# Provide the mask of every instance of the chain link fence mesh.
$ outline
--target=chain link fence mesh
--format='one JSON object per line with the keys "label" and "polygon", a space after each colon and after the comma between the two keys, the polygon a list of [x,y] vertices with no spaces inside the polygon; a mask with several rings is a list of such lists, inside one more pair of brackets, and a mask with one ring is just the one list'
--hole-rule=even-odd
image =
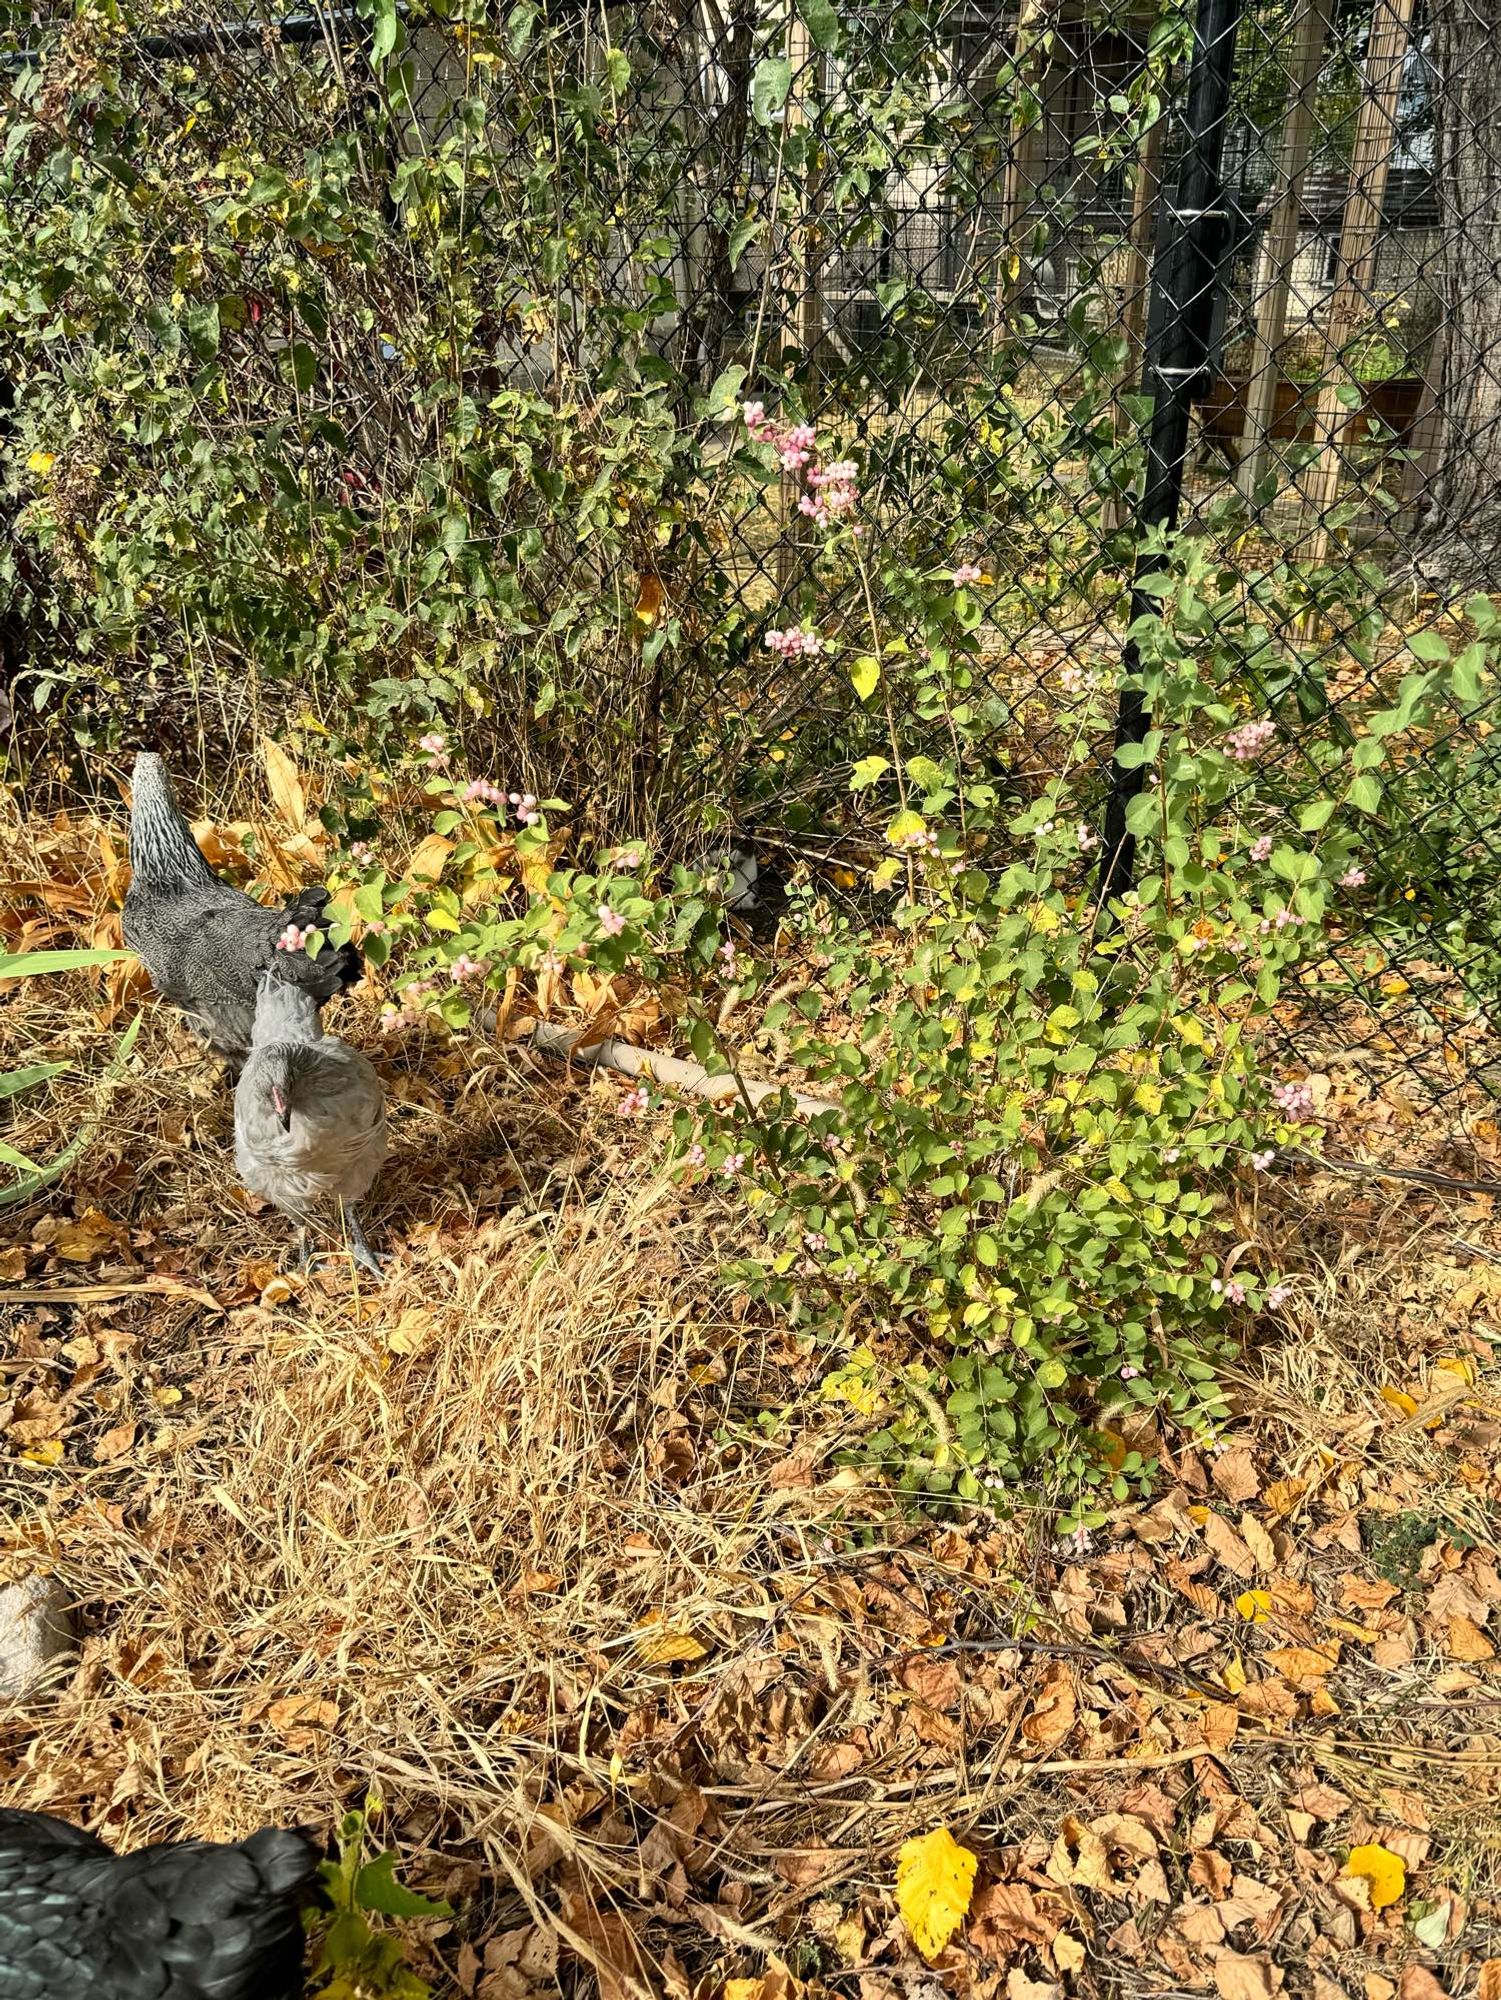
{"label": "chain link fence mesh", "polygon": [[[1287,813],[1315,794],[1314,747],[1340,731],[1343,705],[1400,680],[1416,630],[1463,641],[1465,601],[1494,584],[1501,525],[1501,103],[1475,0],[1203,0],[1203,6],[686,0],[616,10],[560,1],[209,14],[195,7],[7,8],[0,57],[6,463],[0,521],[6,723],[31,778],[123,743],[148,712],[242,747],[251,726],[315,716],[336,742],[453,713],[510,768],[620,830],[649,825],[677,844],[737,833],[769,856],[858,868],[880,847],[884,810],[851,776],[889,745],[891,720],[853,686],[849,658],[868,643],[870,564],[830,556],[801,507],[801,482],[747,471],[740,403],[758,400],[856,466],[867,541],[893,573],[972,565],[976,656],[959,714],[969,773],[1023,799],[1047,779],[1090,682],[1120,675],[1132,577],[1151,565],[1153,477],[1256,607],[1268,582],[1322,570],[1323,594],[1271,627],[1247,668],[1245,698],[1274,720]],[[1488,686],[1390,780],[1367,867],[1282,1026],[1309,1062],[1326,1046],[1409,1080],[1413,1105],[1471,1119],[1501,973],[1501,776]],[[1185,385],[1186,445],[1166,468],[1147,451],[1171,353]],[[954,705],[902,716],[905,757],[954,732]],[[1226,84],[1207,114],[1192,81],[1208,60]],[[1100,744],[1100,825],[1114,779]],[[902,641],[900,591],[879,612]]]}

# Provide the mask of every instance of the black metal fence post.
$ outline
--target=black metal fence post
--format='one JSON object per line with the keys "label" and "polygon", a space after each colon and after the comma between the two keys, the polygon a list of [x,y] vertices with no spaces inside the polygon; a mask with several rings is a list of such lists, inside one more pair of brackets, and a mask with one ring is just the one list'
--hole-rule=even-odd
{"label": "black metal fence post", "polygon": [[[1152,271],[1152,290],[1144,347],[1142,392],[1153,397],[1142,497],[1136,514],[1140,532],[1177,523],[1182,496],[1193,403],[1207,388],[1216,285],[1223,269],[1221,250],[1228,219],[1222,179],[1222,158],[1242,0],[1200,0],[1183,117],[1186,142],[1174,193],[1166,204]],[[1115,764],[1106,812],[1099,895],[1104,902],[1127,891],[1134,883],[1136,842],[1126,823],[1130,803],[1145,785],[1145,767],[1127,769]],[[1129,685],[1121,691],[1115,749],[1144,740],[1151,724],[1142,692]],[[1137,586],[1150,565],[1139,556],[1130,604],[1131,623],[1153,607]],[[1140,662],[1135,642],[1127,641],[1124,660],[1128,681],[1139,672]]]}

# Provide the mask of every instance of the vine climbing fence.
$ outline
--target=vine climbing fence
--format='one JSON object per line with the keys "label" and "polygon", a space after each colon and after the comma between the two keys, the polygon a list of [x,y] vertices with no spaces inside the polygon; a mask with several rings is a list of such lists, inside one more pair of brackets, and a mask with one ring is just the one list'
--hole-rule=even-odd
{"label": "vine climbing fence", "polygon": [[[1501,539],[1501,131],[1478,0],[1017,1],[655,0],[625,10],[566,0],[215,11],[192,5],[35,5],[0,11],[0,332],[7,446],[0,506],[5,718],[15,767],[34,788],[101,771],[139,729],[188,725],[231,757],[270,719],[364,749],[447,717],[533,787],[570,797],[600,825],[684,845],[733,831],[783,871],[811,866],[863,881],[892,814],[940,751],[1002,800],[1035,796],[1092,692],[1122,687],[1118,737],[1095,745],[1105,885],[1119,897],[1138,870],[1133,803],[1152,781],[1151,694],[1132,633],[1163,601],[1166,539],[1187,533],[1204,586],[1180,614],[1233,627],[1232,718],[1260,720],[1279,811],[1297,827],[1350,714],[1483,635]],[[1462,667],[1421,750],[1369,782],[1367,850],[1283,1026],[1311,1061],[1334,1018],[1345,1057],[1405,1070],[1424,1099],[1469,1119],[1501,985],[1501,780],[1493,684]],[[962,657],[932,641],[916,580],[954,574]],[[829,540],[804,461],[815,452],[828,501],[863,532]]]}

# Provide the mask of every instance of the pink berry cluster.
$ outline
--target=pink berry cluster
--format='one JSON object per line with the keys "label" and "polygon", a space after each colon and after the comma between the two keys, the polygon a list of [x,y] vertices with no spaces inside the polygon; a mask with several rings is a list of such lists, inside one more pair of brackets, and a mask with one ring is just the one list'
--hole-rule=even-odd
{"label": "pink berry cluster", "polygon": [[370,841],[356,840],[350,843],[350,858],[357,867],[365,869],[375,866],[377,858],[376,849]]}
{"label": "pink berry cluster", "polygon": [[646,1087],[638,1086],[624,1093],[618,1101],[616,1106],[617,1116],[624,1120],[643,1115],[649,1109],[650,1099]]}
{"label": "pink berry cluster", "polygon": [[728,940],[720,946],[718,955],[722,961],[725,977],[732,980],[736,978],[738,971],[738,956],[736,944],[733,940]]}
{"label": "pink berry cluster", "polygon": [[798,628],[789,628],[785,630],[774,630],[767,633],[764,640],[765,647],[787,660],[803,657],[815,657],[823,651],[823,641],[819,634]]}
{"label": "pink berry cluster", "polygon": [[607,937],[618,937],[626,928],[626,919],[623,914],[613,909],[607,904],[601,903],[597,908],[596,914],[601,929]]}
{"label": "pink berry cluster", "polygon": [[1269,1170],[1276,1157],[1276,1149],[1271,1146],[1261,1150],[1252,1152],[1249,1156],[1249,1163],[1253,1171],[1259,1173],[1264,1173]]}
{"label": "pink berry cluster", "polygon": [[381,1011],[381,1025],[383,1032],[392,1033],[418,1024],[423,1018],[426,1001],[437,991],[435,981],[415,980],[402,988],[395,1003],[386,1002]]}
{"label": "pink berry cluster", "polygon": [[1311,1087],[1305,1082],[1290,1081],[1273,1085],[1271,1092],[1272,1100],[1288,1121],[1294,1123],[1303,1122],[1313,1117],[1315,1107]]}
{"label": "pink berry cluster", "polygon": [[806,474],[807,491],[799,498],[799,511],[821,528],[829,528],[837,518],[853,512],[859,502],[858,469],[852,460],[835,461],[825,468],[811,467]]}
{"label": "pink berry cluster", "polygon": [[1365,885],[1367,878],[1366,870],[1357,865],[1352,865],[1344,871],[1338,879],[1339,886],[1348,889],[1357,889]]}
{"label": "pink berry cluster", "polygon": [[817,442],[816,428],[804,422],[786,427],[768,414],[762,400],[745,401],[741,416],[751,440],[774,447],[782,470],[789,473],[803,472],[808,490],[799,498],[799,510],[824,529],[854,510],[859,500],[858,469],[852,460],[836,461],[822,468],[813,463]]}
{"label": "pink berry cluster", "polygon": [[1250,858],[1255,862],[1263,862],[1269,858],[1273,849],[1273,838],[1269,835],[1263,834],[1254,841],[1250,849]]}
{"label": "pink berry cluster", "polygon": [[439,731],[431,731],[418,738],[418,747],[427,757],[434,771],[445,767],[448,761],[448,746],[446,737]]}
{"label": "pink berry cluster", "polygon": [[1264,1303],[1269,1310],[1277,1310],[1291,1294],[1292,1288],[1287,1282],[1279,1282],[1271,1287],[1266,1293]]}
{"label": "pink berry cluster", "polygon": [[1269,718],[1243,724],[1231,731],[1224,741],[1227,754],[1235,761],[1243,763],[1254,761],[1276,738],[1276,725]]}
{"label": "pink berry cluster", "polygon": [[1214,1277],[1209,1284],[1210,1293],[1214,1297],[1235,1305],[1244,1304],[1246,1297],[1246,1289],[1243,1283],[1233,1280],[1226,1282]]}
{"label": "pink berry cluster", "polygon": [[465,803],[482,803],[497,807],[503,806],[506,801],[506,795],[502,788],[487,779],[476,778],[469,781],[462,794],[462,798]]}
{"label": "pink berry cluster", "polygon": [[937,859],[940,855],[940,840],[937,832],[930,829],[915,829],[902,836],[895,844],[904,850],[923,853]]}
{"label": "pink berry cluster", "polygon": [[952,583],[957,588],[963,588],[982,581],[983,570],[976,564],[965,562],[956,566],[952,573]]}
{"label": "pink berry cluster", "polygon": [[310,929],[300,928],[294,923],[289,923],[276,940],[276,950],[284,952],[301,951],[311,933]]}
{"label": "pink berry cluster", "polygon": [[1075,827],[1075,839],[1081,853],[1088,853],[1101,844],[1100,836],[1091,829],[1086,822],[1081,821]]}
{"label": "pink berry cluster", "polygon": [[640,868],[642,861],[642,854],[636,849],[619,850],[612,856],[610,865],[616,873],[630,873]]}
{"label": "pink berry cluster", "polygon": [[461,953],[448,967],[451,984],[459,985],[472,978],[483,976],[489,969],[488,962],[475,959],[467,953]]}

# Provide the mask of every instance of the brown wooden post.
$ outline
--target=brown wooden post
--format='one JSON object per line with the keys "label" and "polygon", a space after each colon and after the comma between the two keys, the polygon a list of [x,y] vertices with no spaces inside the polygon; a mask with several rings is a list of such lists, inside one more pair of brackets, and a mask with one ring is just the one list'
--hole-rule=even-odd
{"label": "brown wooden post", "polygon": [[1303,185],[1314,128],[1318,82],[1330,23],[1330,0],[1302,0],[1295,23],[1288,98],[1280,140],[1268,220],[1259,251],[1253,290],[1253,331],[1246,408],[1236,480],[1240,492],[1249,499],[1260,476],[1262,462],[1271,434],[1292,277],[1300,231]]}
{"label": "brown wooden post", "polygon": [[1353,378],[1344,356],[1368,316],[1368,295],[1372,289],[1390,161],[1395,138],[1398,101],[1409,40],[1414,0],[1376,0],[1365,63],[1349,188],[1344,208],[1336,265],[1336,281],[1327,316],[1321,387],[1315,411],[1316,457],[1305,476],[1304,497],[1317,516],[1311,537],[1311,560],[1324,561],[1329,543],[1328,515],[1337,502],[1344,466],[1342,441],[1352,413],[1341,400],[1341,391]]}
{"label": "brown wooden post", "polygon": [[1168,117],[1165,104],[1143,137],[1138,156],[1122,300],[1122,328],[1127,344],[1122,380],[1134,384],[1139,381],[1159,199],[1161,191],[1161,171]]}

